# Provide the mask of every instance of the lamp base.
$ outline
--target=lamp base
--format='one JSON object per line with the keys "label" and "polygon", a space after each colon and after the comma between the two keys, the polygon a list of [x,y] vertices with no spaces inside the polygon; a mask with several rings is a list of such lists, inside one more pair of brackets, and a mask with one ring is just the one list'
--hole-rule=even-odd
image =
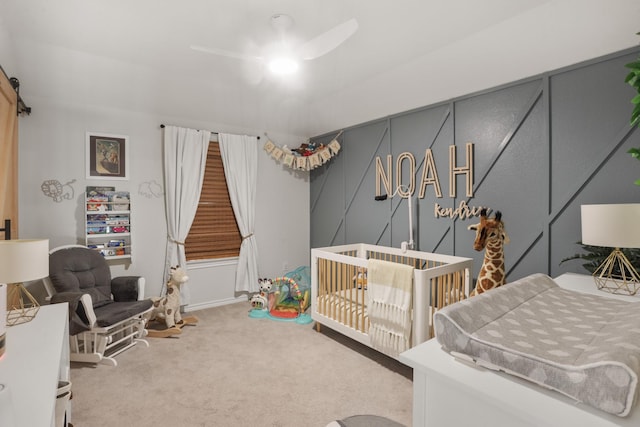
{"label": "lamp base", "polygon": [[40,306],[33,296],[27,290],[21,282],[17,284],[10,284],[7,293],[7,311],[6,322],[7,326],[12,326],[28,322],[34,319],[38,312]]}
{"label": "lamp base", "polygon": [[615,248],[612,252],[598,268],[594,271],[593,276],[598,289],[615,294],[635,295],[640,288],[640,276],[633,266],[619,248]]}

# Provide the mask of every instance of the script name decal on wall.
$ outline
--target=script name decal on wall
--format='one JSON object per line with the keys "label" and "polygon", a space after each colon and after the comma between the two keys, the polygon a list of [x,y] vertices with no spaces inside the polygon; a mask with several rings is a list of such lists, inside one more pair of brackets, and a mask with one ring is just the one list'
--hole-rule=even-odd
{"label": "script name decal on wall", "polygon": [[[464,200],[460,202],[457,208],[447,207],[449,208],[443,207],[437,203],[434,204],[434,216],[437,218],[441,217],[445,217],[453,219],[457,218],[461,219],[465,219],[481,215],[480,212],[483,208],[482,206],[474,207],[470,207]],[[491,209],[484,207],[487,211],[487,213],[490,213]]]}
{"label": "script name decal on wall", "polygon": [[[458,165],[456,145],[449,145],[449,198],[457,197],[456,179],[458,175],[465,175],[466,197],[473,197],[473,182],[474,176],[473,163],[474,143],[466,143],[465,148],[465,161],[463,165]],[[409,152],[403,152],[396,158],[395,167],[395,178],[397,194],[404,198],[414,195],[416,184],[415,180],[416,162],[413,154]],[[425,152],[423,169],[419,186],[419,198],[424,198],[428,186],[432,186],[436,197],[443,198],[440,182],[432,151],[429,147]],[[380,157],[376,157],[376,196],[383,196],[382,187],[384,185],[384,191],[387,195],[396,193],[391,191],[392,186],[393,158],[389,153],[386,160],[387,165],[386,171]],[[456,209],[441,207],[437,202],[434,207],[435,217],[446,217],[453,218],[458,217],[462,219],[478,215],[482,207],[470,207],[463,200]],[[403,168],[407,164],[408,169],[409,184],[403,184]]]}

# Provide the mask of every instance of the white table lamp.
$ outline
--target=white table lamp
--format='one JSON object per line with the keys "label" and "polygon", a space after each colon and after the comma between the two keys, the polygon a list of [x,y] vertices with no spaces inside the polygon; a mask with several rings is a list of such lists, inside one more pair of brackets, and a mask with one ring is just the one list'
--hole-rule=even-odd
{"label": "white table lamp", "polygon": [[49,272],[49,241],[45,239],[22,240],[21,239],[0,241],[0,283],[7,284],[6,299],[6,324],[10,326],[30,321],[35,317],[40,306],[35,299],[24,286],[23,282],[38,280],[48,276]]}
{"label": "white table lamp", "polygon": [[612,252],[598,268],[594,271],[593,276],[598,288],[616,294],[635,295],[640,287],[640,275],[619,248],[640,248],[640,204],[597,204],[597,205],[581,205],[582,235],[582,241],[583,245],[610,247],[614,248]]}

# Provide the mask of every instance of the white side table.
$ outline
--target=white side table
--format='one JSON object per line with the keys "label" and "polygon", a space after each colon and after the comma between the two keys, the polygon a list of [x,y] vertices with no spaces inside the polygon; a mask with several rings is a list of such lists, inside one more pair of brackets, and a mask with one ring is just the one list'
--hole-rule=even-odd
{"label": "white side table", "polygon": [[55,426],[55,405],[59,379],[69,381],[68,305],[64,303],[44,306],[40,307],[37,315],[32,321],[7,328],[5,357],[0,361],[0,384],[4,384],[10,392],[14,413],[15,427]]}
{"label": "white side table", "polygon": [[640,292],[633,296],[619,294],[615,294],[597,289],[597,287],[593,277],[585,274],[565,273],[554,279],[558,285],[563,288],[584,293],[594,294],[600,296],[635,302],[640,302]]}

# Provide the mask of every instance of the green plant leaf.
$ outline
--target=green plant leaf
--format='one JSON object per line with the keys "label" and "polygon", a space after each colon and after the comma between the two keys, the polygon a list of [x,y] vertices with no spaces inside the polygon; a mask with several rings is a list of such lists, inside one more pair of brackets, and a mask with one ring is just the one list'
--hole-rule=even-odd
{"label": "green plant leaf", "polygon": [[[629,71],[625,78],[625,82],[635,89],[637,93],[630,102],[636,106],[633,108],[630,119],[630,126],[640,126],[640,56],[633,61],[624,65]],[[640,31],[636,34],[640,35]]]}
{"label": "green plant leaf", "polygon": [[[612,252],[613,248],[584,245],[580,242],[575,243],[581,246],[584,252],[575,254],[560,261],[562,265],[564,262],[576,259],[581,259],[588,262],[582,264],[583,268],[590,273],[593,273]],[[640,249],[630,249],[624,248],[622,251],[636,270],[640,269]],[[617,266],[612,270],[613,274],[619,274],[619,267]],[[640,178],[635,184],[640,185]]]}
{"label": "green plant leaf", "polygon": [[634,69],[640,69],[640,58],[630,63],[625,64],[626,69],[627,68]]}
{"label": "green plant leaf", "polygon": [[631,148],[626,152],[629,154],[631,154],[631,156],[637,159],[640,158],[640,149],[636,148]]}
{"label": "green plant leaf", "polygon": [[635,181],[634,180],[634,184],[640,186],[640,179],[639,179]]}
{"label": "green plant leaf", "polygon": [[631,116],[630,121],[631,125],[634,126],[640,119],[640,104],[638,104],[634,109]]}

